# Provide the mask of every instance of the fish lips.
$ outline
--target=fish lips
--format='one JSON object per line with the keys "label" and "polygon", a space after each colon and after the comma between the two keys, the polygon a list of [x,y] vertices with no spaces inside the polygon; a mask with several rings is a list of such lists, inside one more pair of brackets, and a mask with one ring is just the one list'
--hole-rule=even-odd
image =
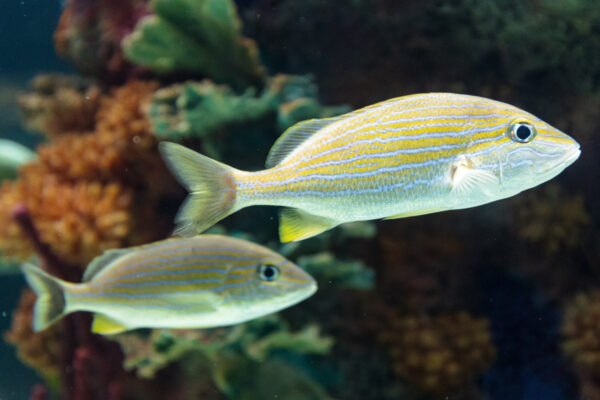
{"label": "fish lips", "polygon": [[579,144],[577,143],[570,147],[561,155],[553,162],[551,166],[537,171],[538,173],[545,174],[554,172],[556,174],[560,173],[563,170],[579,158],[581,152]]}

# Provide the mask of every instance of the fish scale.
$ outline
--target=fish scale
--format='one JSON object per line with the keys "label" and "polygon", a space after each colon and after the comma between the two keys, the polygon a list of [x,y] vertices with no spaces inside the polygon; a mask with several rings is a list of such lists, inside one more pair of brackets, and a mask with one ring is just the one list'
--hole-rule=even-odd
{"label": "fish scale", "polygon": [[[176,238],[127,249],[109,250],[91,262],[84,275],[84,282],[77,284],[63,281],[51,276],[32,265],[24,265],[23,270],[28,281],[39,296],[34,313],[34,328],[39,331],[68,313],[87,310],[95,314],[93,332],[112,333],[143,327],[192,328],[231,325],[276,311],[296,303],[311,295],[317,289],[314,280],[297,266],[269,249],[246,241],[219,235],[204,235],[190,238]],[[262,275],[262,268],[269,268],[273,274],[271,278]]]}
{"label": "fish scale", "polygon": [[[230,214],[242,208],[255,205],[285,206],[281,213],[280,236],[282,241],[302,240],[345,222],[385,218],[398,218],[445,210],[472,207],[511,196],[552,178],[578,158],[580,151],[577,141],[531,114],[509,104],[474,96],[446,93],[427,93],[391,99],[338,117],[300,122],[287,130],[271,149],[265,170],[253,172],[237,170],[172,143],[161,143],[161,152],[172,171],[190,191],[190,196],[177,215],[178,234],[188,235],[205,229]],[[517,126],[524,126],[531,135],[524,140],[517,138],[514,133]]]}

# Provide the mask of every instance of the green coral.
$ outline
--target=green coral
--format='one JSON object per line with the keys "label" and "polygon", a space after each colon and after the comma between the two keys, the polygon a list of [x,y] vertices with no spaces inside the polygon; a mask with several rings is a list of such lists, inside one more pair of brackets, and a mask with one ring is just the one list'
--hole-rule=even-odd
{"label": "green coral", "polygon": [[319,282],[327,282],[327,284],[333,284],[340,287],[367,290],[373,289],[374,283],[374,271],[360,261],[343,261],[336,258],[332,252],[322,252],[315,254],[302,256],[298,258],[297,264],[307,271]]}
{"label": "green coral", "polygon": [[265,74],[264,69],[259,60],[258,51],[254,41],[240,35],[241,25],[234,2],[230,0],[154,0],[151,4],[154,14],[144,18],[138,23],[134,32],[123,39],[124,54],[132,62],[149,68],[158,74],[169,74],[181,72],[205,75],[217,81],[231,84],[238,88],[249,86],[262,86]]}
{"label": "green coral", "polygon": [[[229,398],[243,400],[266,399],[307,400],[326,400],[331,399],[320,385],[298,368],[277,358],[269,359],[263,362],[244,362],[234,356],[227,360],[222,360],[217,367],[219,374],[216,378],[217,384],[222,383],[219,387],[227,394]],[[225,382],[235,382],[235,385],[229,385]]]}
{"label": "green coral", "polygon": [[[265,379],[264,374],[272,368],[265,369],[265,365],[276,361],[279,366],[283,365],[280,370],[288,372],[280,376],[282,382],[287,381],[289,388],[303,389],[294,393],[308,394],[306,398],[323,399],[327,398],[323,389],[295,367],[277,359],[274,355],[279,352],[291,352],[297,355],[308,354],[327,354],[333,344],[333,338],[321,336],[317,326],[309,325],[297,332],[292,332],[288,324],[277,315],[272,315],[228,328],[221,328],[197,330],[153,330],[145,337],[136,332],[121,334],[113,338],[120,343],[125,355],[125,369],[134,370],[138,376],[149,379],[171,364],[180,361],[186,365],[191,366],[197,363],[204,367],[209,366],[214,381],[221,390],[231,398],[266,398],[264,397],[249,397],[267,390],[263,384],[257,386],[256,382]],[[238,376],[245,371],[245,377]]]}
{"label": "green coral", "polygon": [[327,107],[319,104],[311,77],[302,76],[278,75],[269,79],[266,87],[259,95],[255,88],[248,88],[241,94],[237,94],[227,85],[218,85],[209,80],[174,85],[158,90],[147,113],[152,121],[154,133],[159,137],[179,141],[187,138],[202,137],[229,126],[263,118],[271,113],[277,114],[278,128],[283,130],[300,121],[310,118],[323,118],[333,116],[348,111],[348,107],[342,106]]}
{"label": "green coral", "polygon": [[248,136],[250,132],[257,132],[252,137],[255,146],[260,145],[259,138],[264,141],[265,149],[277,134],[299,121],[309,118],[324,118],[340,114],[349,110],[346,106],[323,106],[318,102],[316,87],[309,76],[278,75],[268,79],[266,87],[259,93],[252,86],[239,94],[228,86],[216,84],[209,80],[198,82],[191,81],[157,90],[147,111],[155,135],[161,138],[177,141],[195,138],[203,138],[203,151],[210,156],[220,158],[225,145],[231,148],[231,143],[224,143],[214,137],[217,133],[230,132],[237,137],[236,143],[245,143],[239,140]]}

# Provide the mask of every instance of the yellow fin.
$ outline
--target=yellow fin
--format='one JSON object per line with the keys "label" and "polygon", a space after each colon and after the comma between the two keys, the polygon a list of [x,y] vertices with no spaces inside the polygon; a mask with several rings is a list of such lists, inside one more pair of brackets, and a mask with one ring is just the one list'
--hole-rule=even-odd
{"label": "yellow fin", "polygon": [[396,219],[403,218],[422,215],[434,213],[448,210],[448,208],[444,208],[440,207],[441,208],[435,208],[420,210],[398,214],[383,218],[385,219],[383,220]]}
{"label": "yellow fin", "polygon": [[324,217],[313,215],[297,209],[291,208],[286,208],[281,211],[280,216],[279,234],[281,242],[299,241],[316,235],[340,224],[337,221]]}
{"label": "yellow fin", "polygon": [[102,314],[95,314],[94,317],[91,330],[92,332],[107,335],[120,333],[127,330],[132,329],[119,323]]}

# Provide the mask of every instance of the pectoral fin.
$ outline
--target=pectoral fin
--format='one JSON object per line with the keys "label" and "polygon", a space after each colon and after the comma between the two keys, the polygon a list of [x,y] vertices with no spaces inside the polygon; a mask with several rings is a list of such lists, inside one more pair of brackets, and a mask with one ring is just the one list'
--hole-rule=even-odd
{"label": "pectoral fin", "polygon": [[279,232],[281,242],[299,241],[316,235],[339,225],[339,222],[325,217],[318,216],[293,208],[286,208],[281,211],[280,216],[280,221]]}
{"label": "pectoral fin", "polygon": [[482,193],[492,192],[499,184],[498,178],[495,174],[488,170],[480,169],[461,163],[454,167],[452,177],[452,193],[458,195],[467,195],[478,192]]}
{"label": "pectoral fin", "polygon": [[102,314],[95,314],[94,317],[91,330],[92,332],[107,335],[120,333],[127,330],[132,329],[124,325],[119,322],[113,320],[106,316]]}

